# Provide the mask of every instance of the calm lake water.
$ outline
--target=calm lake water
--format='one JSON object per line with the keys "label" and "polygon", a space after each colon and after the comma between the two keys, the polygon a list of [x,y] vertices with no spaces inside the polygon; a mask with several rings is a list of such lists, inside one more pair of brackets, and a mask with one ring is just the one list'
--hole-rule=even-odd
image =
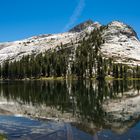
{"label": "calm lake water", "polygon": [[140,81],[114,81],[47,81],[36,81],[16,82],[12,81],[8,82],[0,82],[0,134],[4,134],[10,140],[78,140],[140,140],[140,97],[139,93],[140,87]]}

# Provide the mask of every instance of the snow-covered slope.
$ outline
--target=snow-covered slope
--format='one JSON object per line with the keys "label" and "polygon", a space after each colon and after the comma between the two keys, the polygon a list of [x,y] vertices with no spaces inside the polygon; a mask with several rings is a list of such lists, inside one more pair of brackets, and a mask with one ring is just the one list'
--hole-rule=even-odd
{"label": "snow-covered slope", "polygon": [[[68,47],[71,42],[71,41],[75,44],[79,40],[83,39],[83,36],[84,38],[86,32],[90,32],[96,28],[98,28],[101,26],[98,22],[94,22],[90,20],[76,26],[69,31],[69,32],[57,34],[49,34],[37,36],[32,37],[24,40],[12,42],[2,43],[0,43],[0,63],[4,62],[6,60],[18,60],[24,56],[33,54],[37,54],[41,52],[43,52],[49,49],[54,48],[61,45],[61,43],[67,45]],[[107,25],[107,28],[104,29],[103,34],[103,38],[105,39],[105,43],[102,45],[101,50],[102,54],[106,57],[113,57],[116,61],[121,62],[127,63],[129,64],[140,65],[140,42],[135,32],[130,26],[126,25],[122,22],[114,21]]]}

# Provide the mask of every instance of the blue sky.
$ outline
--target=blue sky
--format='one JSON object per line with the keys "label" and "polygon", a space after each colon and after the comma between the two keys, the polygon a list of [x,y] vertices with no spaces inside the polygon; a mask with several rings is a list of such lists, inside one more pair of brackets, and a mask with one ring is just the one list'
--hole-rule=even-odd
{"label": "blue sky", "polygon": [[92,19],[94,21],[98,21],[103,24],[106,24],[113,20],[119,20],[124,22],[132,26],[136,31],[140,38],[140,1],[138,0],[83,0],[0,0],[0,42],[10,41],[22,39],[33,36],[34,35],[52,33],[57,33],[68,30],[75,25],[88,19]]}

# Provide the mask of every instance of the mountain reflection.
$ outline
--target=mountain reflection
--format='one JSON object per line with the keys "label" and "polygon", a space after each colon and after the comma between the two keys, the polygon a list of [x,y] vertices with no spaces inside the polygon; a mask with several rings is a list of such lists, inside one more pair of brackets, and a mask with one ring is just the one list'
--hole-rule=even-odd
{"label": "mountain reflection", "polygon": [[[139,95],[140,85],[140,81],[127,81],[119,80],[121,81],[115,80],[117,81],[107,81],[109,82],[103,81],[40,81],[12,82],[1,82],[0,89],[0,108],[3,109],[1,105],[5,100],[9,102],[14,102],[18,103],[19,106],[22,105],[32,106],[39,107],[41,112],[41,107],[39,106],[43,106],[53,108],[57,110],[62,114],[69,113],[71,114],[74,119],[75,117],[77,121],[83,124],[89,124],[93,123],[97,125],[96,126],[100,127],[104,125],[105,126],[107,121],[108,113],[107,115],[107,110],[104,109],[103,105],[105,101],[112,100],[121,99],[122,97],[129,98],[135,97]],[[49,116],[45,116],[43,117],[47,117]],[[131,93],[129,92],[132,91]]]}

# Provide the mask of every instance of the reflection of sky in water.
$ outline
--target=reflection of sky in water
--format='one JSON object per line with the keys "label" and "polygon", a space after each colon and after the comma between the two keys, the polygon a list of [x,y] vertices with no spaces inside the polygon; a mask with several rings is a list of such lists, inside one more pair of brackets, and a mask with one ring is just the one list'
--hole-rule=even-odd
{"label": "reflection of sky in water", "polygon": [[[89,135],[81,131],[80,131],[73,127],[69,127],[73,129],[69,130],[66,128],[70,126],[71,125],[58,122],[57,123],[52,121],[45,122],[36,120],[32,120],[27,118],[20,117],[6,116],[0,116],[0,132],[5,133],[8,137],[8,138],[12,140],[25,139],[40,140],[66,140],[72,133],[72,135],[74,134],[75,139],[79,139],[79,133],[80,135],[80,140],[91,140],[92,136]],[[69,132],[70,131],[72,132]]]}
{"label": "reflection of sky in water", "polygon": [[38,134],[41,135],[46,135],[51,133],[55,131],[64,131],[64,127],[62,123],[49,122],[45,123],[41,121],[33,120],[21,117],[4,116],[0,116],[0,132],[4,132],[5,133],[10,137],[12,138],[13,137],[18,137],[28,135]]}
{"label": "reflection of sky in water", "polygon": [[109,130],[104,130],[100,132],[97,133],[97,136],[98,138],[94,140],[140,140],[140,123],[139,121],[136,125],[131,128],[126,132],[122,134],[116,134],[116,133]]}
{"label": "reflection of sky in water", "polygon": [[11,140],[68,140],[66,139],[75,140],[120,140],[124,140],[128,139],[133,140],[139,140],[140,138],[140,123],[137,123],[134,127],[130,129],[125,133],[120,135],[112,132],[113,131],[108,130],[104,130],[99,132],[93,136],[81,131],[76,128],[65,123],[59,122],[47,121],[47,122],[29,119],[28,118],[9,116],[0,116],[0,133],[5,133],[8,137]]}

